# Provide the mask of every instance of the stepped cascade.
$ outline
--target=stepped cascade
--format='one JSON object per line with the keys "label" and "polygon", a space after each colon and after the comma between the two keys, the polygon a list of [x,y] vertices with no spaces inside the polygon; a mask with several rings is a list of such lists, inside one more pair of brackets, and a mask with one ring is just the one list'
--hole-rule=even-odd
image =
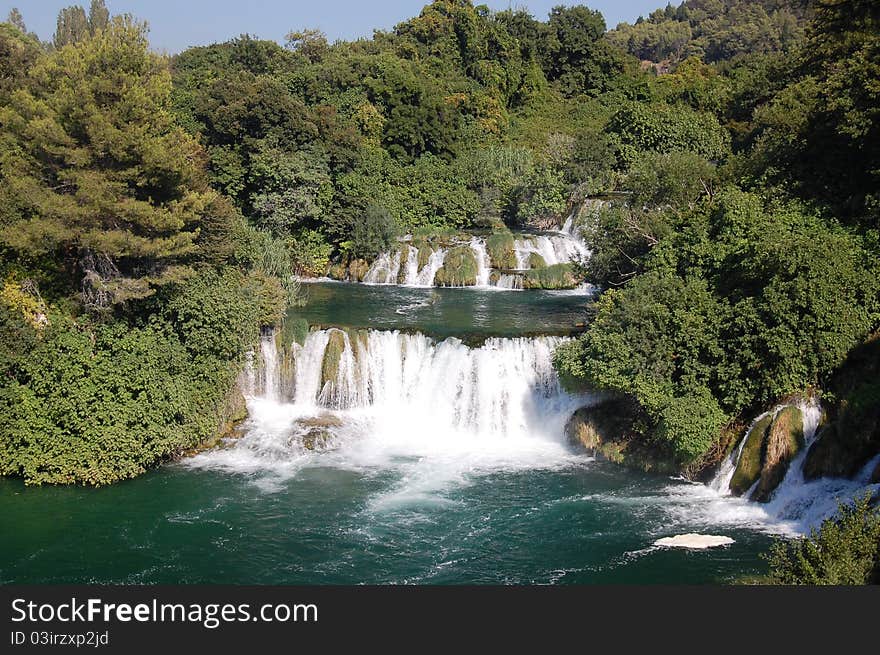
{"label": "stepped cascade", "polygon": [[[492,443],[504,450],[506,441],[548,441],[554,448],[560,445],[565,421],[575,409],[588,401],[583,395],[568,394],[561,387],[552,365],[552,351],[563,339],[558,337],[514,338],[489,338],[480,347],[469,347],[454,337],[437,342],[421,334],[404,334],[397,331],[360,330],[352,331],[333,328],[310,331],[302,344],[291,344],[287,353],[279,352],[275,334],[263,335],[260,374],[248,377],[257,381],[249,394],[265,402],[286,406],[297,415],[318,415],[329,412],[345,415],[368,416],[385,430],[407,433],[411,439],[431,439],[441,443],[445,439],[472,440],[478,449]],[[248,436],[241,443],[247,446]]]}
{"label": "stepped cascade", "polygon": [[506,269],[494,264],[488,243],[489,237],[476,235],[465,241],[423,246],[421,251],[412,245],[411,237],[407,237],[397,250],[379,254],[363,274],[362,283],[377,285],[399,285],[413,287],[428,287],[440,285],[438,274],[445,267],[450,267],[449,256],[453,250],[467,248],[472,256],[474,270],[467,281],[449,284],[444,282],[441,286],[466,286],[507,290],[524,289],[524,277],[529,272],[548,267],[557,267],[586,259],[590,253],[577,228],[571,215],[559,230],[546,233],[526,233],[508,236],[510,243],[506,245],[510,257]]}

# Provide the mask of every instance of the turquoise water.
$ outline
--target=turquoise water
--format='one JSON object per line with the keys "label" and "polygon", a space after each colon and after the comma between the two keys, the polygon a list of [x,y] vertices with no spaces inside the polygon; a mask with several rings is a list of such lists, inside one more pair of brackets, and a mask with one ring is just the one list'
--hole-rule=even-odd
{"label": "turquoise water", "polygon": [[[314,395],[296,400],[253,390],[243,438],[108,488],[26,487],[16,480],[0,480],[0,513],[4,526],[0,543],[0,583],[84,583],[429,584],[720,583],[766,570],[761,557],[779,528],[756,504],[721,496],[705,486],[674,479],[636,473],[593,460],[565,443],[562,426],[582,398],[569,396],[555,385],[551,364],[553,339],[477,339],[471,348],[447,336],[516,336],[533,332],[564,333],[585,319],[589,297],[569,293],[484,291],[475,289],[412,289],[344,284],[309,284],[309,304],[297,313],[314,324],[418,330],[434,338],[373,331],[339,374],[337,398],[351,398],[345,407],[327,407],[318,394],[326,332],[313,331],[292,368],[306,383],[312,374]],[[703,552],[654,548],[656,539],[691,532],[733,537],[732,545]],[[302,434],[312,420],[331,427],[332,439],[316,451],[305,449]],[[274,340],[266,337],[264,358],[271,362]]]}
{"label": "turquoise water", "polygon": [[414,330],[439,338],[451,336],[467,337],[496,336],[510,337],[535,334],[568,334],[584,323],[592,298],[586,294],[567,291],[508,291],[472,288],[418,288],[331,282],[303,284],[308,303],[304,307],[293,310],[292,314],[305,318],[310,324],[359,328]]}
{"label": "turquoise water", "polygon": [[467,474],[433,495],[410,498],[393,497],[407,474],[406,463],[369,470],[310,467],[267,488],[262,475],[239,475],[172,465],[110,488],[27,488],[15,481],[0,481],[0,514],[7,525],[0,548],[0,583],[254,583],[258,584],[459,583],[719,583],[764,570],[758,555],[771,539],[758,530],[734,526],[722,531],[736,540],[731,546],[702,552],[651,548],[656,538],[691,531],[719,529],[702,515],[690,484],[624,472],[613,466],[583,460],[553,469]]}

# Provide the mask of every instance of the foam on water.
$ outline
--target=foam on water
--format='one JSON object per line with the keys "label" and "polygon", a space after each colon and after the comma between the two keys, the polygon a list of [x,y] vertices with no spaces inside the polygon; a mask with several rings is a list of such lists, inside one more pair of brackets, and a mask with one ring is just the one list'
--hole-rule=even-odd
{"label": "foam on water", "polygon": [[[190,466],[217,468],[235,473],[293,477],[303,466],[332,466],[357,470],[394,469],[401,475],[401,482],[388,492],[391,499],[419,499],[461,482],[465,477],[494,471],[564,466],[578,457],[563,442],[564,425],[574,410],[590,399],[563,391],[552,367],[552,351],[563,340],[555,337],[489,339],[479,348],[470,348],[454,337],[437,343],[424,335],[374,330],[355,334],[330,329],[310,332],[303,346],[292,346],[293,378],[291,385],[279,385],[277,369],[264,376],[275,381],[265,386],[262,395],[248,398],[249,415],[244,435],[230,447],[203,453],[187,461]],[[323,452],[311,452],[303,448],[301,420],[330,415],[330,447]],[[325,380],[327,349],[334,331],[340,333],[344,346],[336,364],[334,378]],[[280,357],[275,351],[275,340],[268,334],[262,341],[265,365],[277,368]],[[279,398],[278,387],[291,388],[288,398]]]}

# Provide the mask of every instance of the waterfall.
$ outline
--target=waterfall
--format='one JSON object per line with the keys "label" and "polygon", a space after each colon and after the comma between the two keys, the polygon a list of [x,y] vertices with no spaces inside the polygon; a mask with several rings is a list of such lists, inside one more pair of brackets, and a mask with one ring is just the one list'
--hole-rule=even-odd
{"label": "waterfall", "polygon": [[383,253],[377,258],[364,276],[363,283],[372,284],[396,284],[398,280],[398,276],[401,264],[401,253],[399,249],[393,255],[389,253]]}
{"label": "waterfall", "polygon": [[[285,387],[292,390],[286,406],[293,415],[311,415],[328,411],[353,418],[370,418],[375,434],[406,440],[463,440],[484,445],[510,439],[520,441],[548,440],[561,445],[565,424],[574,410],[585,403],[583,395],[565,393],[552,366],[552,354],[562,337],[490,338],[481,347],[469,347],[455,337],[437,343],[426,335],[374,330],[351,332],[334,328],[311,331],[302,346],[292,346],[293,381]],[[267,371],[263,397],[256,399],[277,406],[286,405],[278,396],[276,339],[265,335],[260,345]]]}
{"label": "waterfall", "polygon": [[514,247],[517,265],[517,269],[524,270],[529,270],[531,266],[529,261],[531,254],[537,254],[543,259],[547,266],[551,266],[562,263],[570,263],[576,259],[589,256],[589,251],[583,242],[573,234],[562,232],[557,235],[549,236],[545,235],[525,237],[514,241]]}
{"label": "waterfall", "polygon": [[[751,488],[739,499],[730,500],[750,506],[761,515],[763,521],[770,521],[797,533],[805,533],[836,513],[839,503],[848,501],[870,490],[880,490],[880,485],[870,485],[869,480],[874,468],[880,460],[880,455],[867,463],[861,472],[852,479],[838,478],[822,478],[809,482],[804,478],[803,466],[810,448],[815,440],[822,413],[820,404],[813,399],[796,403],[802,414],[805,445],[791,461],[785,476],[773,493],[769,502],[762,504],[746,500],[752,492]],[[737,448],[722,464],[709,486],[718,493],[728,495],[730,482],[745,442],[745,435]],[[768,416],[775,417],[781,410],[790,405],[780,405],[757,417],[749,427],[745,434],[759,421]]]}
{"label": "waterfall", "polygon": [[470,246],[474,253],[478,268],[476,279],[476,287],[488,287],[490,283],[491,267],[491,261],[487,251],[485,241],[479,238],[475,237],[471,239]]}
{"label": "waterfall", "polygon": [[412,286],[425,287],[433,286],[436,274],[442,267],[444,263],[446,255],[446,250],[441,248],[433,251],[425,265],[418,273]]}
{"label": "waterfall", "polygon": [[407,253],[406,266],[404,270],[404,275],[403,284],[407,286],[416,286],[418,278],[418,250],[412,246],[407,246]]}
{"label": "waterfall", "polygon": [[513,290],[518,290],[522,289],[522,276],[517,274],[501,274],[495,286],[500,289]]}
{"label": "waterfall", "polygon": [[262,395],[271,400],[280,400],[280,360],[275,341],[274,331],[273,333],[264,334],[261,340],[261,355],[262,359],[261,376],[261,385]]}
{"label": "waterfall", "polygon": [[[363,277],[363,283],[380,285],[397,284],[413,287],[433,287],[436,274],[444,264],[448,248],[439,246],[433,249],[424,266],[419,269],[419,250],[410,244],[395,251],[380,254]],[[580,238],[577,227],[573,227],[573,219],[569,216],[562,230],[555,233],[536,235],[523,235],[514,241],[514,251],[517,270],[531,270],[530,255],[539,255],[548,266],[565,263],[589,256],[589,250]],[[522,289],[522,280],[507,273],[501,274],[496,283],[492,283],[492,265],[486,243],[486,237],[472,236],[467,244],[473,252],[477,265],[475,288]]]}

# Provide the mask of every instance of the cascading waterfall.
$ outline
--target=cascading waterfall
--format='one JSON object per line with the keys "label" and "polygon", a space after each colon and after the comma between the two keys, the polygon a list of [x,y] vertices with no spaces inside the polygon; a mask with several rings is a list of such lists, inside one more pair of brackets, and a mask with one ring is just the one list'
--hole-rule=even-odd
{"label": "cascading waterfall", "polygon": [[363,283],[372,284],[397,284],[401,263],[401,251],[396,251],[393,255],[390,253],[383,253],[378,257],[364,276]]}
{"label": "cascading waterfall", "polygon": [[[462,462],[518,463],[528,467],[540,466],[542,461],[562,462],[574,456],[564,444],[564,425],[573,412],[587,401],[585,395],[571,395],[562,389],[552,365],[552,353],[563,337],[491,338],[479,347],[469,347],[455,337],[439,342],[421,334],[406,334],[395,331],[347,331],[333,328],[311,331],[302,345],[291,346],[292,379],[280,385],[275,373],[267,374],[263,394],[249,399],[249,430],[233,447],[210,454],[210,462],[239,470],[275,470],[308,455],[302,440],[318,426],[338,436],[339,449],[351,460],[370,460],[383,454],[438,458],[444,475],[460,475]],[[266,334],[261,343],[264,365],[278,371],[275,339]],[[280,399],[278,389],[285,389]]]}
{"label": "cascading waterfall", "polygon": [[263,336],[260,346],[262,362],[260,369],[261,375],[261,391],[263,396],[271,400],[278,400],[280,397],[280,360],[275,341],[274,333],[268,333]]}
{"label": "cascading waterfall", "polygon": [[501,274],[495,286],[499,289],[510,290],[517,290],[522,289],[522,276],[515,274]]}
{"label": "cascading waterfall", "polygon": [[[405,249],[382,253],[372,264],[363,278],[363,283],[380,285],[397,284],[413,287],[432,287],[438,271],[443,267],[448,251],[447,247],[434,248],[423,267],[419,268],[419,250],[408,244]],[[590,252],[581,239],[578,229],[573,226],[573,218],[569,217],[561,230],[550,234],[523,235],[514,241],[514,251],[517,271],[531,270],[531,254],[539,255],[548,266],[565,263],[588,257]],[[474,236],[467,244],[473,252],[477,263],[476,288],[522,289],[522,276],[506,271],[500,271],[493,282],[493,271],[485,237]],[[590,289],[578,288],[582,293]]]}
{"label": "cascading waterfall", "polygon": [[491,265],[491,261],[487,251],[485,241],[474,236],[469,245],[474,252],[478,267],[476,279],[476,287],[486,287],[490,285]]}
{"label": "cascading waterfall", "polygon": [[407,286],[417,286],[419,270],[418,263],[418,250],[411,246],[407,246],[407,256],[404,274],[403,284]]}
{"label": "cascading waterfall", "polygon": [[432,252],[425,265],[418,273],[415,278],[415,282],[410,286],[427,287],[433,286],[436,274],[444,264],[447,250],[441,248]]}
{"label": "cascading waterfall", "polygon": [[[756,514],[759,521],[773,524],[796,533],[805,533],[836,513],[839,503],[850,500],[870,490],[880,492],[880,484],[869,485],[870,477],[880,458],[875,458],[866,464],[861,472],[852,479],[836,478],[822,478],[808,482],[804,477],[803,466],[810,448],[817,436],[817,431],[822,415],[822,409],[818,401],[812,400],[796,403],[802,414],[805,445],[791,462],[784,478],[775,490],[769,502],[762,504],[746,500],[752,492],[751,488],[739,499],[730,498],[745,508],[746,514]],[[735,451],[722,464],[709,487],[722,495],[730,495],[729,485],[745,443],[745,437]],[[757,417],[749,427],[745,434],[759,421],[767,416],[775,417],[781,410],[790,405],[780,405]]]}

